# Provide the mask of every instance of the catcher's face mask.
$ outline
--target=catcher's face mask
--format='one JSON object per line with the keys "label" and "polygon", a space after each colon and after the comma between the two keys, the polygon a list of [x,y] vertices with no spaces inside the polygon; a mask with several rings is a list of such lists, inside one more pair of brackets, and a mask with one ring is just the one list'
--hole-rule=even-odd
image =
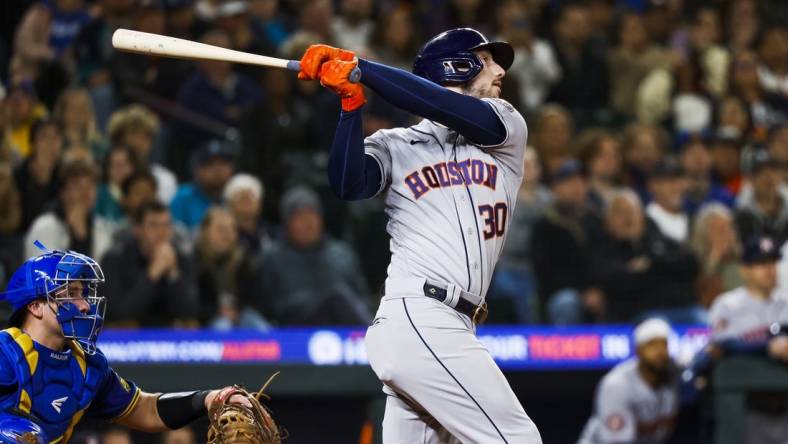
{"label": "catcher's face mask", "polygon": [[72,251],[64,252],[55,268],[55,275],[50,279],[44,279],[47,301],[54,303],[57,308],[55,312],[58,321],[61,325],[64,337],[76,340],[84,349],[87,354],[94,354],[96,350],[96,342],[103,325],[106,306],[105,297],[98,295],[98,285],[104,282],[104,275],[99,265],[92,258]]}

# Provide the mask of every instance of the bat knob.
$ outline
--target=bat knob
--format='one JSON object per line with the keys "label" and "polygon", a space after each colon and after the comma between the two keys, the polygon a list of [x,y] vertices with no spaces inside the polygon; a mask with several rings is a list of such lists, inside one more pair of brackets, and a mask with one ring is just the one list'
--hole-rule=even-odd
{"label": "bat knob", "polygon": [[352,83],[357,83],[360,81],[362,73],[361,72],[357,65],[351,72],[348,78],[348,80]]}
{"label": "bat knob", "polygon": [[[357,83],[360,81],[362,73],[358,67],[355,67],[351,72],[348,79],[351,83]],[[287,62],[287,69],[297,72],[301,70],[300,62],[295,60],[291,60]]]}

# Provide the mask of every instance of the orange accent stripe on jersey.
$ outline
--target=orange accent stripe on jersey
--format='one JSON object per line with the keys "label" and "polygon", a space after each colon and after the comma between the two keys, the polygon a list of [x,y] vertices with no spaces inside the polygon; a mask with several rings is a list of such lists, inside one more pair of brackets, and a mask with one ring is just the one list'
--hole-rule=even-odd
{"label": "orange accent stripe on jersey", "polygon": [[112,420],[112,422],[118,421],[128,416],[137,404],[140,398],[141,391],[138,387],[134,394],[132,399],[123,412]]}

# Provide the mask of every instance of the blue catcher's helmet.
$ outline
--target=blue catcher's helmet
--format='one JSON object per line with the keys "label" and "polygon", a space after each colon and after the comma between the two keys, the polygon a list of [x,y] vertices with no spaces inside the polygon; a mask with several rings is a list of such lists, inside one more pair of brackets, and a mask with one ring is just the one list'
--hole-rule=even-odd
{"label": "blue catcher's helmet", "polygon": [[0,413],[0,444],[46,444],[49,442],[42,428],[37,424],[31,420],[24,417],[4,412]]}
{"label": "blue catcher's helmet", "polygon": [[483,70],[483,64],[473,51],[483,49],[489,50],[496,63],[506,70],[512,65],[514,58],[514,51],[509,43],[497,41],[491,42],[480,32],[471,28],[456,28],[442,33],[429,40],[419,51],[413,66],[413,73],[438,84],[458,84],[468,82],[477,76]]}
{"label": "blue catcher's helmet", "polygon": [[[18,268],[11,277],[5,293],[0,294],[0,298],[7,300],[14,310],[12,320],[31,302],[37,299],[44,299],[57,305],[55,315],[62,328],[64,337],[77,340],[87,354],[94,354],[96,350],[96,341],[103,325],[105,307],[105,298],[98,295],[98,284],[104,283],[104,275],[98,263],[90,257],[73,251],[47,250],[36,240],[36,245],[46,252],[39,256],[29,259]],[[69,283],[78,282],[82,284],[82,294],[77,296],[69,292]]]}

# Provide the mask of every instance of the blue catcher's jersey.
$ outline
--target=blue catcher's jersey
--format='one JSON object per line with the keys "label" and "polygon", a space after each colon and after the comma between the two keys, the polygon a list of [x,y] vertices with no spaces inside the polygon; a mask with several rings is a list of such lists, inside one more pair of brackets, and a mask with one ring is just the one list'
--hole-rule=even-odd
{"label": "blue catcher's jersey", "polygon": [[131,412],[139,399],[140,391],[133,383],[125,381],[110,368],[104,355],[99,351],[93,355],[86,355],[76,341],[70,341],[69,350],[62,352],[55,351],[35,342],[26,334],[17,328],[10,328],[0,332],[0,411],[18,410],[31,415],[44,430],[52,443],[67,443],[76,425],[84,415],[104,420],[118,420]]}

